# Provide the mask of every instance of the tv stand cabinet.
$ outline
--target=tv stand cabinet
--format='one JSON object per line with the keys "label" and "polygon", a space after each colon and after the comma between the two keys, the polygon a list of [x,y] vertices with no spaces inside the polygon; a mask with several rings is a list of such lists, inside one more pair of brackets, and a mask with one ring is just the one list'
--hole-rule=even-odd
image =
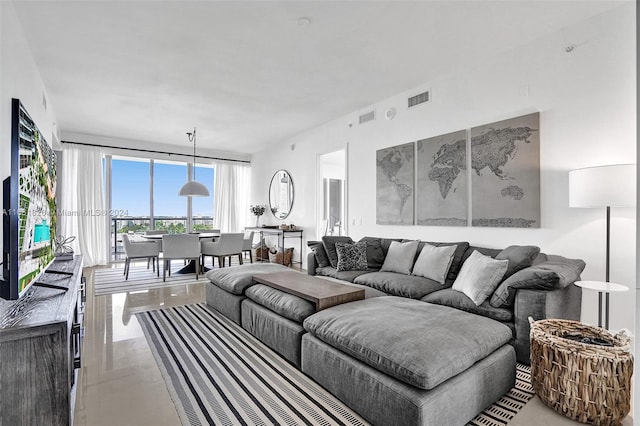
{"label": "tv stand cabinet", "polygon": [[82,276],[82,256],[76,256],[71,260],[53,262],[56,270],[68,271],[73,275],[44,274],[39,278],[42,282],[67,287],[66,291],[50,288],[32,286],[24,296],[14,301],[0,300],[0,425],[72,425],[75,398],[76,369],[80,367],[82,320],[84,301],[84,280]]}

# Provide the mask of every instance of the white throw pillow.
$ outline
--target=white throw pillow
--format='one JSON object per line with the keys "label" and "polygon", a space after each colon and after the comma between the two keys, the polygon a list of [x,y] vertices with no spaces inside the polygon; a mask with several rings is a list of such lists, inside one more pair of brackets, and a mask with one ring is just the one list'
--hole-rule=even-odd
{"label": "white throw pillow", "polygon": [[502,279],[508,267],[509,260],[496,260],[484,255],[475,250],[464,263],[452,287],[455,290],[462,292],[466,295],[478,306],[484,302],[495,290]]}
{"label": "white throw pillow", "polygon": [[412,275],[422,276],[444,285],[445,280],[453,259],[457,246],[455,245],[437,247],[430,244],[425,244],[419,256],[414,265]]}
{"label": "white throw pillow", "polygon": [[392,241],[389,248],[388,252],[381,269],[379,270],[382,272],[395,272],[410,275],[414,262],[416,252],[418,247],[419,241],[415,240],[416,241],[402,242]]}

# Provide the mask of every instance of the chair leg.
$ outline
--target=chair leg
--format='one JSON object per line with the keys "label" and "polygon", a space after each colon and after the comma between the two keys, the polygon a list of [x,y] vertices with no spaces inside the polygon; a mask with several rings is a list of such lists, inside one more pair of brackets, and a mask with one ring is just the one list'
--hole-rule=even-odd
{"label": "chair leg", "polygon": [[249,253],[250,263],[253,263],[253,259],[252,250],[249,250]]}
{"label": "chair leg", "polygon": [[166,273],[168,260],[164,260],[163,265],[163,282],[167,281],[166,280]]}
{"label": "chair leg", "polygon": [[155,259],[155,261],[157,265],[156,271],[158,278],[159,276],[160,268],[159,257],[158,255]]}
{"label": "chair leg", "polygon": [[238,255],[240,265],[243,265],[243,255],[241,254]]}
{"label": "chair leg", "polygon": [[125,261],[125,280],[128,280],[129,270],[130,264],[130,260],[128,257]]}
{"label": "chair leg", "polygon": [[169,277],[171,277],[171,260],[167,260],[166,263],[167,261],[167,265],[168,273]]}
{"label": "chair leg", "polygon": [[200,268],[200,264],[198,259],[195,259],[195,268],[196,280],[200,279],[199,278]]}
{"label": "chair leg", "polygon": [[150,263],[150,258],[147,258],[147,269],[149,269]]}

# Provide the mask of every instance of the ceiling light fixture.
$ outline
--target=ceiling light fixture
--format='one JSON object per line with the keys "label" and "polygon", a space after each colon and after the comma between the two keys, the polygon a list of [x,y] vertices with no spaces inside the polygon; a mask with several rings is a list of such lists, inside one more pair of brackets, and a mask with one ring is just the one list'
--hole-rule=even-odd
{"label": "ceiling light fixture", "polygon": [[208,197],[209,193],[208,189],[202,184],[195,180],[196,149],[196,129],[194,126],[193,132],[188,132],[186,133],[190,142],[193,142],[194,148],[192,168],[193,170],[193,179],[185,183],[181,188],[179,192],[179,196],[189,196]]}
{"label": "ceiling light fixture", "polygon": [[296,22],[298,26],[305,26],[310,24],[311,23],[311,19],[307,17],[301,17],[297,19]]}

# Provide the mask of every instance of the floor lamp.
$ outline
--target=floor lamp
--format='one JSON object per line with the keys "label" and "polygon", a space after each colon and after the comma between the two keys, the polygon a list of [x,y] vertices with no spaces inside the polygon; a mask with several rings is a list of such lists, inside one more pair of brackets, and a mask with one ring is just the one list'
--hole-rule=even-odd
{"label": "floor lamp", "polygon": [[[606,207],[606,258],[605,282],[610,283],[610,207],[633,207],[636,203],[636,164],[619,164],[579,169],[569,172],[569,207],[586,208]],[[606,328],[609,329],[609,292],[606,292]],[[599,326],[602,326],[602,292],[599,292]]]}

